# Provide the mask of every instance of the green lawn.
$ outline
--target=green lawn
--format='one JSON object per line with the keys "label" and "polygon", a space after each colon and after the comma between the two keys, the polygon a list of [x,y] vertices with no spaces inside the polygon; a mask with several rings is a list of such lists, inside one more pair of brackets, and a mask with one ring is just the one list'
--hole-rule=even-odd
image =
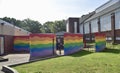
{"label": "green lawn", "polygon": [[96,53],[84,50],[77,53],[69,56],[65,56],[51,59],[35,62],[27,64],[21,65],[14,67],[12,68],[14,68],[20,73],[120,73],[120,45],[115,45],[114,47],[112,46],[107,44],[107,47],[111,49],[107,49],[103,52]]}

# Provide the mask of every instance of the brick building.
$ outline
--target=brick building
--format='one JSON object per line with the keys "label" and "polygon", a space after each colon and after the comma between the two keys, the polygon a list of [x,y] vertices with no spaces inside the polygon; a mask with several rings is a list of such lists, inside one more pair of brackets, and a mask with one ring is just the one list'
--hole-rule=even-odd
{"label": "brick building", "polygon": [[31,33],[27,31],[13,25],[9,23],[2,20],[0,20],[0,55],[5,54],[7,54],[13,52],[13,36],[17,36],[28,35]]}
{"label": "brick building", "polygon": [[72,33],[79,33],[79,18],[68,18],[66,26],[66,31]]}
{"label": "brick building", "polygon": [[106,39],[107,41],[111,41],[116,43],[120,43],[120,0],[111,0],[106,3],[97,8],[95,11],[86,15],[83,15],[83,16],[79,18],[79,30],[81,34],[84,34],[84,39],[89,42],[95,41],[94,40],[94,33],[98,33],[97,32],[101,33],[105,33],[106,35]]}

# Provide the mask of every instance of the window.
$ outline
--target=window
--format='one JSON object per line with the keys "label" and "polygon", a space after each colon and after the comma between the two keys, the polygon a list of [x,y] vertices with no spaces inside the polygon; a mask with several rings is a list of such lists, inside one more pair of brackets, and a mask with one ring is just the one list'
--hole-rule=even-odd
{"label": "window", "polygon": [[120,29],[120,11],[117,11],[115,14],[115,29]]}
{"label": "window", "polygon": [[109,14],[105,15],[101,17],[100,18],[101,27],[101,31],[107,31],[111,30],[111,16],[112,15]]}
{"label": "window", "polygon": [[88,22],[84,24],[85,31],[85,35],[86,34],[90,33],[89,28],[89,22]]}
{"label": "window", "polygon": [[120,37],[116,37],[116,40],[120,40]]}
{"label": "window", "polygon": [[77,33],[77,22],[74,22],[74,33]]}
{"label": "window", "polygon": [[97,32],[98,32],[98,19],[95,19],[91,21],[91,31],[92,33]]}
{"label": "window", "polygon": [[80,33],[83,34],[83,24],[81,24],[80,27]]}

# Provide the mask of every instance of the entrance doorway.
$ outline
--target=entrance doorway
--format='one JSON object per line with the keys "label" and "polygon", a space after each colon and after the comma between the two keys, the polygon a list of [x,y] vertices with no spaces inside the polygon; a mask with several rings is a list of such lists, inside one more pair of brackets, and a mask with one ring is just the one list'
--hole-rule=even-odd
{"label": "entrance doorway", "polygon": [[4,53],[4,37],[0,37],[0,55],[3,55]]}
{"label": "entrance doorway", "polygon": [[57,55],[64,55],[64,40],[63,36],[57,36],[56,41],[56,45],[57,49],[56,53],[57,51]]}

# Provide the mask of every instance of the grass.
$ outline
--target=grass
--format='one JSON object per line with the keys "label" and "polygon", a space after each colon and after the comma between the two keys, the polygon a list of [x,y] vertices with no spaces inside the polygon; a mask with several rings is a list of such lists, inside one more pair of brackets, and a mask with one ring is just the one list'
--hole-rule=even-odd
{"label": "grass", "polygon": [[109,48],[102,52],[96,53],[90,51],[84,50],[76,53],[72,55],[60,57],[46,60],[35,62],[27,64],[16,66],[12,68],[14,68],[20,73],[119,73],[120,71],[120,45],[115,45],[114,47],[110,45],[107,44],[107,48]]}

